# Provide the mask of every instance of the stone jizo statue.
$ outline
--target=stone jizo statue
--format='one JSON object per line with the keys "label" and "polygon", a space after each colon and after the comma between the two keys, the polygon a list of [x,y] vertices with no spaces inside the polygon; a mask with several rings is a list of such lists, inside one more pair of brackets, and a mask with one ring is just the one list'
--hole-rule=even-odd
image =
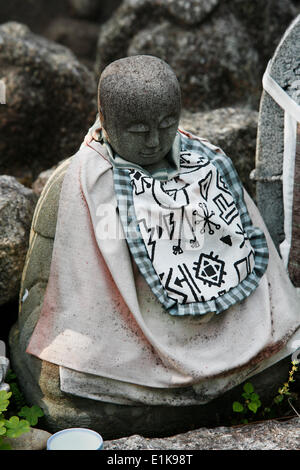
{"label": "stone jizo statue", "polygon": [[0,391],[4,390],[6,392],[10,390],[10,386],[6,383],[5,384],[5,379],[9,366],[9,360],[6,356],[6,348],[5,344],[1,339],[0,342]]}
{"label": "stone jizo statue", "polygon": [[99,117],[78,152],[62,164],[48,182],[39,201],[33,221],[30,246],[22,280],[19,324],[11,334],[12,354],[26,393],[42,406],[52,428],[88,425],[106,435],[118,436],[134,432],[174,431],[174,423],[188,426],[192,419],[200,423],[203,416],[215,416],[218,401],[236,386],[270,368],[289,355],[299,329],[299,301],[257,208],[242,186],[233,164],[223,151],[203,139],[178,128],[180,113],[180,88],[174,73],[165,62],[153,56],[134,56],[115,61],[103,71],[99,84]]}

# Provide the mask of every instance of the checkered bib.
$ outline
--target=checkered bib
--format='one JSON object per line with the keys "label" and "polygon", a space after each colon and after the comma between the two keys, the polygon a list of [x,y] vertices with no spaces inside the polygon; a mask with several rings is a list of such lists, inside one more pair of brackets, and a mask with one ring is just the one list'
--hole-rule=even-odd
{"label": "checkered bib", "polygon": [[[177,176],[169,180],[161,181],[152,177],[141,169],[121,170],[115,169],[115,186],[123,186],[122,194],[117,190],[120,215],[128,243],[134,258],[152,289],[168,309],[177,309],[177,314],[194,313],[205,313],[219,310],[212,303],[229,292],[235,296],[235,289],[247,285],[255,275],[255,247],[251,243],[251,238],[255,238],[259,234],[261,241],[264,237],[262,233],[250,225],[246,227],[242,221],[238,205],[226,180],[217,165],[206,155],[192,149],[180,151],[180,169]],[[244,299],[244,295],[235,297],[235,302]]]}

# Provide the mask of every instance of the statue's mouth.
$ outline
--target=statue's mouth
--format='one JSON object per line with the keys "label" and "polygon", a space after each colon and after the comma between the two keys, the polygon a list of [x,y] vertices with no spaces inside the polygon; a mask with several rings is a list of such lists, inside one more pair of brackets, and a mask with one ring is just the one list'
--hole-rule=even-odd
{"label": "statue's mouth", "polygon": [[145,157],[153,157],[157,155],[161,150],[159,149],[155,150],[157,151],[145,152],[141,152],[141,155]]}

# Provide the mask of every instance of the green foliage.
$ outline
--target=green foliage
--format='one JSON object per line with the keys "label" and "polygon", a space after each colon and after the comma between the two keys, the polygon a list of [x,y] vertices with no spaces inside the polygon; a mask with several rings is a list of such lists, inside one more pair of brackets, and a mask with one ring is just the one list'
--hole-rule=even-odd
{"label": "green foliage", "polygon": [[26,405],[26,401],[24,396],[19,387],[17,380],[16,374],[10,369],[9,369],[6,376],[5,381],[9,384],[12,394],[10,402],[10,408],[16,412],[20,411],[22,407]]}
{"label": "green foliage", "polygon": [[26,432],[30,431],[30,426],[29,422],[25,420],[21,420],[16,416],[12,416],[7,420],[3,412],[7,412],[8,407],[10,402],[9,400],[12,395],[12,392],[0,391],[0,450],[9,450],[10,446],[3,439],[4,437],[15,438]]}
{"label": "green foliage", "polygon": [[[20,390],[16,381],[15,382],[16,376],[10,369],[5,379],[10,386],[10,392],[3,391],[5,390],[0,391],[0,450],[10,450],[11,448],[4,438],[16,438],[30,430],[30,426],[36,425],[38,421],[38,418],[44,415],[43,411],[39,407],[35,405],[31,407],[25,406],[25,400],[23,395]],[[14,415],[16,412],[18,416]]]}
{"label": "green foliage", "polygon": [[1,419],[0,422],[0,436],[5,434],[6,432],[5,424],[5,420],[3,419]]}
{"label": "green foliage", "polygon": [[[236,400],[233,404],[233,411],[245,415],[248,413],[248,410],[255,414],[260,407],[261,406],[261,402],[257,393],[254,393],[254,388],[252,384],[248,382],[243,387],[244,393],[242,393],[242,397],[244,398],[244,402],[243,404],[237,401]],[[247,418],[243,418],[244,423],[246,419]]]}
{"label": "green foliage", "polygon": [[233,404],[233,411],[236,412],[242,412],[244,411],[244,407],[240,402],[236,401]]}
{"label": "green foliage", "polygon": [[30,425],[28,421],[21,419],[21,420],[16,416],[12,416],[9,420],[5,420],[5,424],[4,425],[6,428],[6,437],[13,438],[14,438],[18,437],[24,433],[28,432],[30,429]]}
{"label": "green foliage", "polygon": [[250,394],[254,392],[254,388],[252,384],[250,383],[246,383],[243,388],[245,392],[245,394],[249,395]]}
{"label": "green foliage", "polygon": [[[294,377],[295,372],[298,370],[296,363],[292,361],[292,366],[290,371],[288,380],[278,390],[278,394],[273,399],[269,406],[262,407],[262,404],[260,400],[259,394],[255,393],[253,385],[249,382],[245,383],[243,387],[243,392],[241,395],[243,399],[242,402],[238,401],[233,402],[232,407],[233,411],[239,414],[240,418],[240,423],[247,423],[252,420],[253,421],[255,415],[259,412],[262,419],[269,419],[275,417],[278,412],[285,402],[285,398],[291,400],[298,397],[298,395],[291,392],[289,387],[292,382],[295,382]],[[237,424],[235,420],[231,424]]]}
{"label": "green foliage", "polygon": [[279,395],[275,396],[274,400],[273,400],[275,404],[280,404],[284,399],[284,395]]}
{"label": "green foliage", "polygon": [[1,390],[3,391],[0,391],[0,418],[1,416],[1,415],[5,410],[6,412],[9,404],[9,398],[10,398],[12,394],[11,392],[6,392],[5,390]]}
{"label": "green foliage", "polygon": [[30,423],[31,426],[35,426],[38,422],[38,418],[39,418],[45,415],[44,414],[40,407],[39,407],[35,405],[30,408],[27,406],[22,407],[21,411],[17,415],[24,418]]}
{"label": "green foliage", "polygon": [[7,372],[5,379],[6,382],[9,383],[10,383],[16,379],[16,375],[10,368]]}

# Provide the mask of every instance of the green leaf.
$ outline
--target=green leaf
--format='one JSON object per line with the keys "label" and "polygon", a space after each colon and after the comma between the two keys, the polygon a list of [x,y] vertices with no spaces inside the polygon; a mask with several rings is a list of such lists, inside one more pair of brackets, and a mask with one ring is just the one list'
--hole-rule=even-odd
{"label": "green leaf", "polygon": [[242,404],[236,401],[233,404],[233,411],[237,412],[241,412],[244,411],[244,408]]}
{"label": "green leaf", "polygon": [[259,405],[255,402],[250,402],[248,405],[249,410],[253,412],[254,413],[256,413],[258,408],[259,408]]}
{"label": "green leaf", "polygon": [[256,393],[251,393],[250,397],[251,401],[255,401],[257,402],[261,401],[258,399],[260,398],[258,394]]}
{"label": "green leaf", "polygon": [[254,392],[254,388],[252,384],[248,382],[249,383],[246,383],[243,387],[243,388],[245,392],[250,394]]}
{"label": "green leaf", "polygon": [[29,423],[31,426],[35,426],[38,422],[38,418],[44,416],[44,414],[41,408],[35,405],[30,408],[27,406],[22,407],[22,408],[18,414],[18,416],[25,418]]}
{"label": "green leaf", "polygon": [[7,408],[9,404],[9,398],[10,398],[12,394],[11,392],[6,392],[5,390],[1,390],[3,391],[0,391],[0,413],[7,410]]}
{"label": "green leaf", "polygon": [[4,435],[5,434],[6,434],[5,420],[3,419],[1,419],[0,422],[0,436]]}
{"label": "green leaf", "polygon": [[14,416],[9,419],[10,420],[5,420],[5,424],[7,428],[6,436],[11,438],[15,438],[30,430],[30,426],[28,421],[24,420],[19,420],[18,416]]}
{"label": "green leaf", "polygon": [[274,399],[274,403],[278,404],[282,402],[284,400],[284,396],[282,395],[277,395]]}
{"label": "green leaf", "polygon": [[242,392],[242,397],[246,400],[250,400],[251,398],[251,394],[244,392],[243,394]]}
{"label": "green leaf", "polygon": [[13,380],[16,379],[16,374],[10,369],[9,368],[5,377],[5,381],[8,383],[9,383]]}

